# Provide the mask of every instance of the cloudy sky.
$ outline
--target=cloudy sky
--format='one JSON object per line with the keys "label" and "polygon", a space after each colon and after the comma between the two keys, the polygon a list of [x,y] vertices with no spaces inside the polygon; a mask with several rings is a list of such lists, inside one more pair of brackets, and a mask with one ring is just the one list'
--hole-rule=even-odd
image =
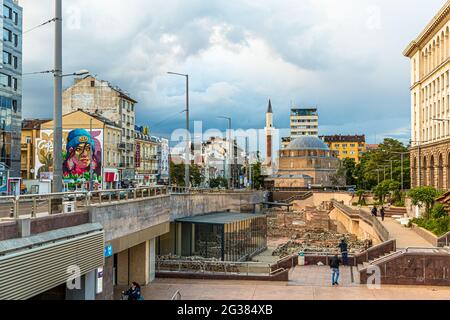
{"label": "cloudy sky", "polygon": [[[175,129],[184,126],[184,81],[182,77],[167,76],[166,71],[189,73],[191,78],[191,118],[203,121],[204,128],[224,129],[227,123],[216,118],[221,115],[232,116],[234,128],[263,128],[268,98],[272,99],[276,128],[289,127],[289,110],[292,104],[299,106],[318,106],[320,115],[320,134],[366,134],[369,142],[378,142],[386,136],[407,140],[410,136],[409,113],[409,62],[402,54],[403,49],[414,39],[445,2],[444,0],[259,0],[170,0],[65,0],[64,5],[64,69],[65,73],[86,68],[103,80],[108,80],[129,92],[139,103],[137,110],[139,123],[150,127],[154,134],[169,134]],[[51,69],[53,62],[53,25],[48,25],[24,34],[24,73]],[[24,118],[52,116],[52,77],[48,75],[24,76],[23,85]],[[24,31],[29,29],[53,17],[53,0],[20,0],[24,10]],[[66,79],[63,86],[68,87],[72,80]]]}

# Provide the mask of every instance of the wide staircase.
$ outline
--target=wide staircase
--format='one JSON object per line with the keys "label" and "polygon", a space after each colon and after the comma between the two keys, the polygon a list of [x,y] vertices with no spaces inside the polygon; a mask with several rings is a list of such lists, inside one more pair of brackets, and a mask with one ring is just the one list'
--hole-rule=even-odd
{"label": "wide staircase", "polygon": [[405,217],[403,216],[407,214],[407,212],[406,208],[394,207],[390,207],[392,208],[386,208],[385,211],[385,217]]}
{"label": "wide staircase", "polygon": [[288,203],[292,203],[294,201],[303,201],[308,199],[313,196],[313,193],[311,192],[305,192],[307,193],[302,193],[292,196],[288,198],[283,202]]}

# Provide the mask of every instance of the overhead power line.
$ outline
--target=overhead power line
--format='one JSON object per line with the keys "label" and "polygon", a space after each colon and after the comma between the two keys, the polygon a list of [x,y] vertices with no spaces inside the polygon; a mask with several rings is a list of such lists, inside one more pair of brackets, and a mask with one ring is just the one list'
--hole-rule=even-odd
{"label": "overhead power line", "polygon": [[41,24],[34,27],[23,32],[23,34],[25,34],[34,30],[41,27],[53,22],[54,22],[58,19],[57,18],[53,18],[53,19],[47,21]]}

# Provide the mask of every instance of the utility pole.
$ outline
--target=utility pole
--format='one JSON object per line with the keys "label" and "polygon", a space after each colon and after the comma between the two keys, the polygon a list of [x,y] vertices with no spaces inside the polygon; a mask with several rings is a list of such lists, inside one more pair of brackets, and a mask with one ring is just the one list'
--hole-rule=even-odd
{"label": "utility pole", "polygon": [[55,31],[54,64],[54,116],[53,139],[53,179],[52,192],[57,193],[62,191],[63,180],[62,163],[62,0],[55,0]]}
{"label": "utility pole", "polygon": [[191,162],[190,158],[191,154],[190,133],[189,126],[189,76],[188,74],[184,74],[172,72],[168,72],[168,74],[174,75],[181,76],[185,77],[186,81],[186,111],[185,109],[186,115],[186,136],[185,143],[186,141],[185,152],[185,187],[188,188],[190,187],[190,166]]}
{"label": "utility pole", "polygon": [[399,154],[401,158],[401,178],[402,192],[404,192],[404,155],[406,155],[410,153],[411,152],[391,152],[394,154]]}
{"label": "utility pole", "polygon": [[233,163],[236,163],[233,159],[234,155],[234,144],[232,140],[232,136],[231,132],[232,128],[232,120],[230,117],[220,116],[219,119],[226,119],[228,122],[228,137],[227,139],[229,152],[228,153],[228,161],[227,165],[228,169],[228,175],[229,183],[228,181],[229,189],[230,189],[234,188],[235,184],[234,180],[233,167]]}
{"label": "utility pole", "polygon": [[93,158],[94,146],[94,142],[92,132],[92,115],[90,118],[90,140],[91,138],[90,145],[90,168],[89,187],[89,191],[93,191]]}

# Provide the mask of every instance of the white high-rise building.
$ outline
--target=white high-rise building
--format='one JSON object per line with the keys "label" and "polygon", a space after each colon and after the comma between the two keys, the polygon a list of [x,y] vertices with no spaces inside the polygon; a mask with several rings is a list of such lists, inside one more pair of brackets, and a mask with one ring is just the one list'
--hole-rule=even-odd
{"label": "white high-rise building", "polygon": [[317,108],[292,108],[290,118],[291,138],[292,140],[299,137],[304,136],[314,136],[318,137],[319,133],[319,119],[318,112]]}

